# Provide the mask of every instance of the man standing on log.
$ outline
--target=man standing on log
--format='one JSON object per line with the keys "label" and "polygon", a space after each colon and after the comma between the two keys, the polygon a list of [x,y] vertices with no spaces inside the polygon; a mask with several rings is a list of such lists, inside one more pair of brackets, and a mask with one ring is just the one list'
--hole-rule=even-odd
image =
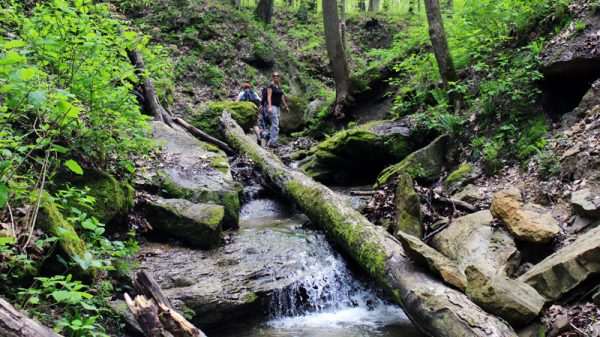
{"label": "man standing on log", "polygon": [[281,90],[280,75],[278,72],[274,72],[272,82],[266,87],[268,116],[271,122],[269,147],[275,148],[279,146],[278,142],[277,142],[279,130],[280,108],[281,103],[283,103],[284,108],[288,113],[290,110],[285,99],[285,93]]}

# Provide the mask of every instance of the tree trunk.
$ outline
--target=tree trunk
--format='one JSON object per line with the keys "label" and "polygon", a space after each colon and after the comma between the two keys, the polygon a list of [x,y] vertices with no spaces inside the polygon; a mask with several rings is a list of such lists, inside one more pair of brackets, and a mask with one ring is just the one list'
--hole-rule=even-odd
{"label": "tree trunk", "polygon": [[364,11],[362,12],[366,11],[366,4],[365,0],[359,0],[359,4],[358,5],[359,11]]}
{"label": "tree trunk", "polygon": [[144,105],[150,115],[154,116],[156,120],[163,122],[171,126],[171,120],[170,115],[161,105],[157,97],[155,88],[153,87],[152,80],[148,77],[142,77],[145,67],[142,56],[138,50],[128,50],[128,56],[131,63],[135,66],[137,75],[141,78],[142,82],[141,84],[144,98]]}
{"label": "tree trunk", "polygon": [[232,147],[250,156],[257,165],[270,179],[273,184],[294,201],[299,207],[314,223],[323,227],[328,233],[363,269],[389,289],[416,327],[428,336],[516,337],[516,333],[504,322],[485,312],[473,303],[463,294],[445,285],[409,260],[396,239],[380,227],[374,226],[362,215],[352,208],[348,200],[313,180],[297,170],[288,168],[274,155],[257,145],[253,138],[247,136],[227,112],[221,118],[226,138]]}
{"label": "tree trunk", "polygon": [[415,0],[409,0],[409,2],[408,13],[412,15],[413,13],[414,15],[414,4]]}
{"label": "tree trunk", "polygon": [[12,337],[16,336],[29,337],[36,337],[40,336],[47,337],[59,337],[59,335],[55,333],[50,329],[29,318],[23,314],[19,312],[7,302],[0,298],[0,337]]}
{"label": "tree trunk", "polygon": [[451,0],[447,0],[446,4],[446,8],[449,10],[451,10],[453,7],[453,1]]}
{"label": "tree trunk", "polygon": [[[459,79],[454,67],[447,41],[442,19],[439,0],[424,0],[429,27],[429,33],[438,67],[446,91],[450,89],[450,82],[457,82]],[[455,107],[455,111],[460,110],[460,97],[453,93],[450,98]]]}
{"label": "tree trunk", "polygon": [[236,9],[240,9],[241,5],[241,0],[231,0],[231,2],[232,6]]}
{"label": "tree trunk", "polygon": [[255,12],[258,18],[264,22],[265,23],[270,25],[271,21],[273,13],[273,0],[259,0],[257,7]]}
{"label": "tree trunk", "polygon": [[339,4],[340,22],[340,31],[342,42],[342,47],[347,53],[347,46],[348,48],[347,39],[347,30],[345,17],[346,9],[346,0],[340,0]]}
{"label": "tree trunk", "polygon": [[336,91],[336,100],[333,107],[334,115],[339,118],[344,117],[344,111],[349,99],[350,73],[345,51],[340,34],[340,22],[338,16],[336,0],[322,0],[322,6],[324,27],[326,44],[331,68],[333,73]]}
{"label": "tree trunk", "polygon": [[370,0],[369,3],[369,11],[378,11],[380,6],[380,0]]}

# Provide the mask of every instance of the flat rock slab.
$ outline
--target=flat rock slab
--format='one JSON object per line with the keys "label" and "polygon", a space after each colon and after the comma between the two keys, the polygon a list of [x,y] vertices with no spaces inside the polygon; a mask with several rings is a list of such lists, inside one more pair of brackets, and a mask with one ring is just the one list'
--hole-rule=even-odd
{"label": "flat rock slab", "polygon": [[503,275],[510,274],[519,263],[520,257],[513,238],[505,229],[492,226],[493,218],[489,210],[484,210],[455,219],[447,228],[433,237],[431,244],[434,248],[449,258],[457,262],[461,271],[471,264],[487,275]]}
{"label": "flat rock slab", "polygon": [[555,300],[574,288],[593,274],[600,272],[600,227],[597,227],[592,230],[582,235],[574,242],[556,252],[533,267],[517,279],[529,284],[549,300]]}
{"label": "flat rock slab", "polygon": [[542,243],[550,241],[561,231],[557,221],[553,218],[549,211],[540,205],[525,203],[521,198],[519,190],[513,188],[496,193],[492,198],[492,202],[490,210],[493,216],[499,219],[505,224],[512,235],[521,240],[536,243]]}
{"label": "flat rock slab", "polygon": [[483,274],[473,266],[469,266],[465,271],[468,282],[466,293],[469,298],[479,305],[485,310],[502,318],[509,322],[514,327],[521,327],[531,322],[540,312],[546,300],[533,288],[526,283],[498,275],[492,276],[488,276]]}
{"label": "flat rock slab", "polygon": [[197,247],[207,249],[216,247],[220,244],[221,238],[221,227],[224,216],[224,210],[223,206],[211,204],[196,204],[184,199],[166,199],[158,197],[153,197],[152,200],[147,200],[141,208],[153,227],[170,235]]}
{"label": "flat rock slab", "polygon": [[239,216],[239,201],[230,170],[227,156],[216,147],[202,142],[184,132],[173,129],[161,122],[152,122],[154,139],[163,146],[162,152],[164,156],[164,177],[161,187],[169,197],[186,199],[196,203],[212,203],[224,206],[225,210],[224,226],[229,227],[237,227]]}
{"label": "flat rock slab", "polygon": [[209,251],[202,251],[165,244],[155,243],[145,244],[137,255],[142,265],[157,281],[168,297],[173,300],[178,311],[193,314],[192,322],[199,326],[219,324],[263,314],[271,295],[280,290],[284,290],[310,275],[315,274],[333,266],[335,261],[331,251],[323,236],[315,232],[293,229],[299,223],[295,219],[269,229],[253,229],[241,230],[234,243]]}
{"label": "flat rock slab", "polygon": [[576,212],[580,215],[586,217],[596,218],[600,217],[600,189],[595,189],[588,188],[580,190],[573,193],[571,198],[571,202]]}

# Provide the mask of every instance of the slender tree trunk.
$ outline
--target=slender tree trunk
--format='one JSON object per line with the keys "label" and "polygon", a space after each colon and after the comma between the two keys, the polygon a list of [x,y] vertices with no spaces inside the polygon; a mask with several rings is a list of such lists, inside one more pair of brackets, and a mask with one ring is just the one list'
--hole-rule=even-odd
{"label": "slender tree trunk", "polygon": [[231,0],[231,2],[232,6],[236,9],[240,9],[241,5],[241,0]]}
{"label": "slender tree trunk", "polygon": [[415,0],[409,0],[409,4],[408,11],[409,14],[413,15],[415,11],[414,10],[415,4]]}
{"label": "slender tree trunk", "polygon": [[[448,90],[450,89],[450,82],[457,82],[459,79],[453,64],[452,58],[450,53],[444,28],[440,9],[439,0],[424,0],[429,27],[429,32],[430,38],[440,74],[445,88]],[[450,98],[455,107],[455,111],[460,110],[460,99],[457,94],[452,94]]]}
{"label": "slender tree trunk", "polygon": [[365,1],[367,0],[359,0],[358,7],[360,12],[361,11],[363,12],[366,11],[366,3]]}
{"label": "slender tree trunk", "polygon": [[453,1],[451,0],[447,0],[446,4],[446,8],[449,10],[451,10],[453,7]]}
{"label": "slender tree trunk", "polygon": [[273,0],[259,0],[258,4],[256,8],[255,12],[258,18],[264,22],[265,23],[270,25],[271,21],[273,13]]}
{"label": "slender tree trunk", "polygon": [[345,51],[340,34],[340,22],[338,17],[337,0],[322,0],[322,7],[324,27],[326,44],[331,68],[333,73],[336,90],[336,100],[333,107],[334,115],[339,118],[344,117],[344,109],[349,99],[350,71]]}
{"label": "slender tree trunk", "polygon": [[417,12],[420,13],[421,13],[421,0],[416,0],[417,2]]}
{"label": "slender tree trunk", "polygon": [[380,6],[380,0],[370,0],[369,3],[369,11],[378,11]]}
{"label": "slender tree trunk", "polygon": [[340,30],[342,42],[342,46],[346,52],[347,50],[347,30],[345,17],[346,9],[346,0],[340,0],[339,4],[340,20]]}
{"label": "slender tree trunk", "polygon": [[517,337],[516,333],[504,322],[484,311],[472,302],[463,294],[445,285],[407,258],[399,241],[384,230],[371,224],[365,217],[355,210],[345,198],[311,179],[298,170],[290,169],[274,155],[261,147],[239,127],[229,114],[224,113],[220,120],[224,129],[225,137],[232,147],[248,155],[270,179],[272,184],[293,200],[315,225],[319,225],[372,277],[387,287],[412,321],[426,336]]}

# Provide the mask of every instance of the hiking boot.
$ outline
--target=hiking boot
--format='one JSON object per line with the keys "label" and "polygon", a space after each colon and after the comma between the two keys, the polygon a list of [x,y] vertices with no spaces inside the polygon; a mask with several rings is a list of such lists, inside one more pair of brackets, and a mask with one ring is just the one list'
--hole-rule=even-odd
{"label": "hiking boot", "polygon": [[256,140],[258,145],[261,146],[261,139],[258,135],[256,138]]}
{"label": "hiking boot", "polygon": [[269,145],[270,148],[274,148],[274,149],[279,147],[280,145],[279,143],[275,142],[270,142]]}

